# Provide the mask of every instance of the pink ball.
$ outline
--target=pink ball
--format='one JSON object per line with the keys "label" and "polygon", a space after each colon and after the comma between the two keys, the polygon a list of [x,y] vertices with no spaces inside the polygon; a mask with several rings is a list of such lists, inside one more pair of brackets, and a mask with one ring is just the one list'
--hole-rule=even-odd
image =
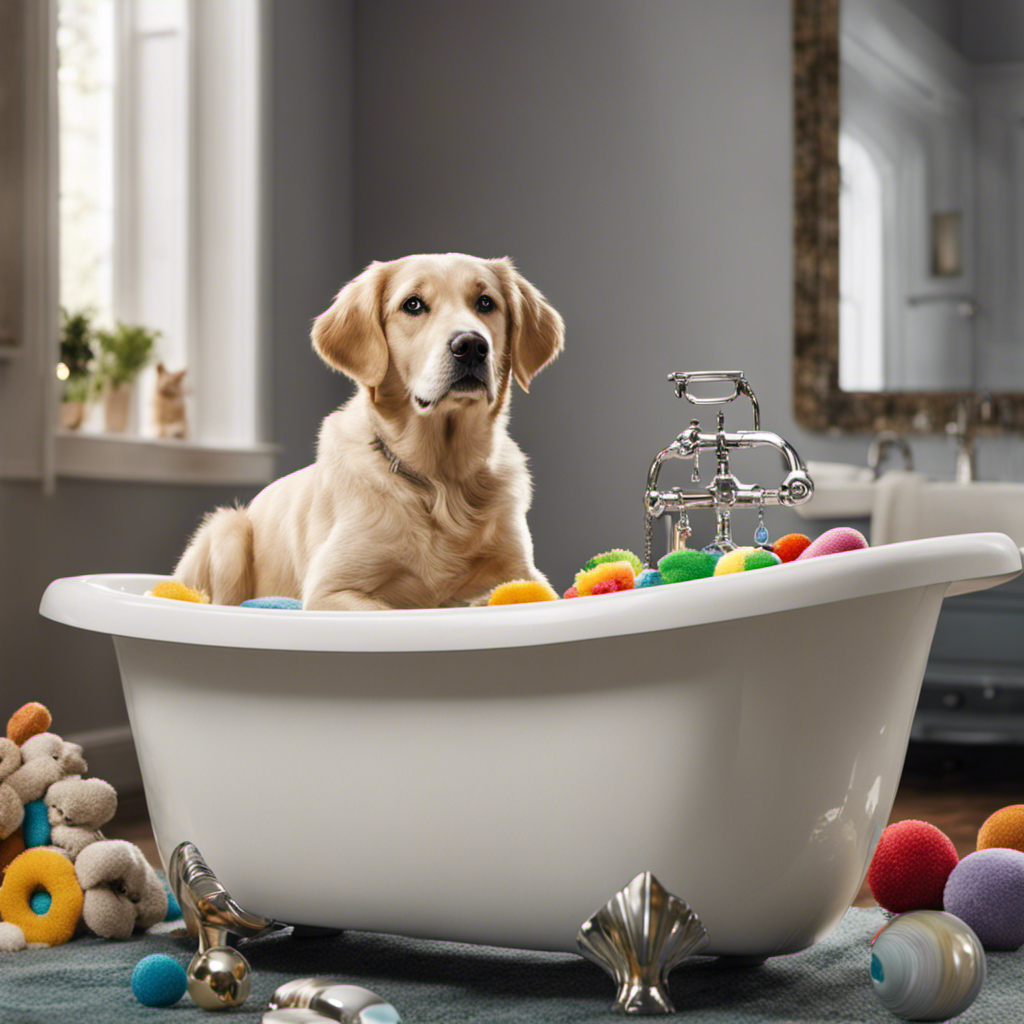
{"label": "pink ball", "polygon": [[1024,945],[1024,853],[1006,848],[991,848],[970,854],[954,868],[946,883],[943,898],[943,908],[966,922],[975,932],[986,950],[1013,951]]}
{"label": "pink ball", "polygon": [[839,527],[828,531],[812,542],[796,559],[799,560],[864,548],[869,546],[865,537],[857,530],[850,527]]}

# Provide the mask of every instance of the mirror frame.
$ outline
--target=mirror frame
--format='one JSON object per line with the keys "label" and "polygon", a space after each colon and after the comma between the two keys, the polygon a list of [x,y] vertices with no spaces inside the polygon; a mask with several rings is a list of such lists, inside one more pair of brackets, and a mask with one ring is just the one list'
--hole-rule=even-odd
{"label": "mirror frame", "polygon": [[[976,400],[981,389],[909,392],[845,392],[839,387],[839,181],[838,140],[839,134],[840,0],[793,0],[794,224],[794,410],[798,423],[809,430],[839,433],[873,433],[883,430],[925,433],[944,432],[947,424],[956,421],[957,406],[965,400]],[[980,433],[1024,432],[1024,393],[985,393],[992,402],[992,419],[976,425]]]}

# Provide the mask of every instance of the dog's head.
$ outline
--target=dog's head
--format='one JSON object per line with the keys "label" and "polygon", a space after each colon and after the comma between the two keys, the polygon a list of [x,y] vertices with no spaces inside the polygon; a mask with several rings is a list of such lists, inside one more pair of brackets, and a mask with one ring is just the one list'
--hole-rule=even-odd
{"label": "dog's head", "polygon": [[481,259],[460,254],[411,256],[388,262],[374,262],[341,289],[330,308],[316,319],[312,332],[313,345],[322,358],[366,387],[374,401],[402,401],[421,415],[464,408],[482,402],[494,408],[504,403],[511,374],[526,391],[531,379],[563,349],[564,322],[537,289],[518,274],[510,259]]}

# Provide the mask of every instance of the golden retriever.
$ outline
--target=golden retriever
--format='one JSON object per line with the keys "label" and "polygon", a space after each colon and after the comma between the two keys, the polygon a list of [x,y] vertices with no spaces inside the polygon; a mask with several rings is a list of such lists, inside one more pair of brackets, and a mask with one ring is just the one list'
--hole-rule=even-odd
{"label": "golden retriever", "polygon": [[507,432],[511,377],[526,391],[532,378],[563,349],[563,319],[507,259],[481,259],[461,254],[417,255],[371,265],[341,289],[331,306],[313,322],[312,343],[322,359],[360,384],[357,393],[321,425],[316,463],[269,484],[246,508],[221,508],[207,515],[177,565],[175,578],[207,592],[214,603],[235,604],[252,597],[275,595],[300,598],[305,609],[376,609],[433,607],[482,603],[496,585],[515,578],[545,580],[535,567],[526,516],[532,490],[524,456]]}

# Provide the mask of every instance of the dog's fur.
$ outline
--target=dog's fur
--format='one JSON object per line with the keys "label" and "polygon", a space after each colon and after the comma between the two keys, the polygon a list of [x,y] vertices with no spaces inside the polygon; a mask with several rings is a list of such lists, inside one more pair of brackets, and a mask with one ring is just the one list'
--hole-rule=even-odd
{"label": "dog's fur", "polygon": [[[207,516],[176,567],[175,578],[207,591],[214,603],[234,604],[259,595],[300,597],[306,609],[377,609],[449,606],[482,602],[496,585],[514,578],[545,579],[535,567],[526,517],[531,491],[525,457],[506,432],[511,377],[526,391],[533,376],[561,352],[565,332],[562,318],[508,260],[448,254],[411,256],[388,262],[375,262],[341,289],[330,308],[315,320],[311,339],[322,359],[360,383],[356,395],[323,421],[316,462],[269,485],[245,508],[220,508]],[[452,357],[451,340],[465,331],[485,340],[485,361],[470,374]]]}

